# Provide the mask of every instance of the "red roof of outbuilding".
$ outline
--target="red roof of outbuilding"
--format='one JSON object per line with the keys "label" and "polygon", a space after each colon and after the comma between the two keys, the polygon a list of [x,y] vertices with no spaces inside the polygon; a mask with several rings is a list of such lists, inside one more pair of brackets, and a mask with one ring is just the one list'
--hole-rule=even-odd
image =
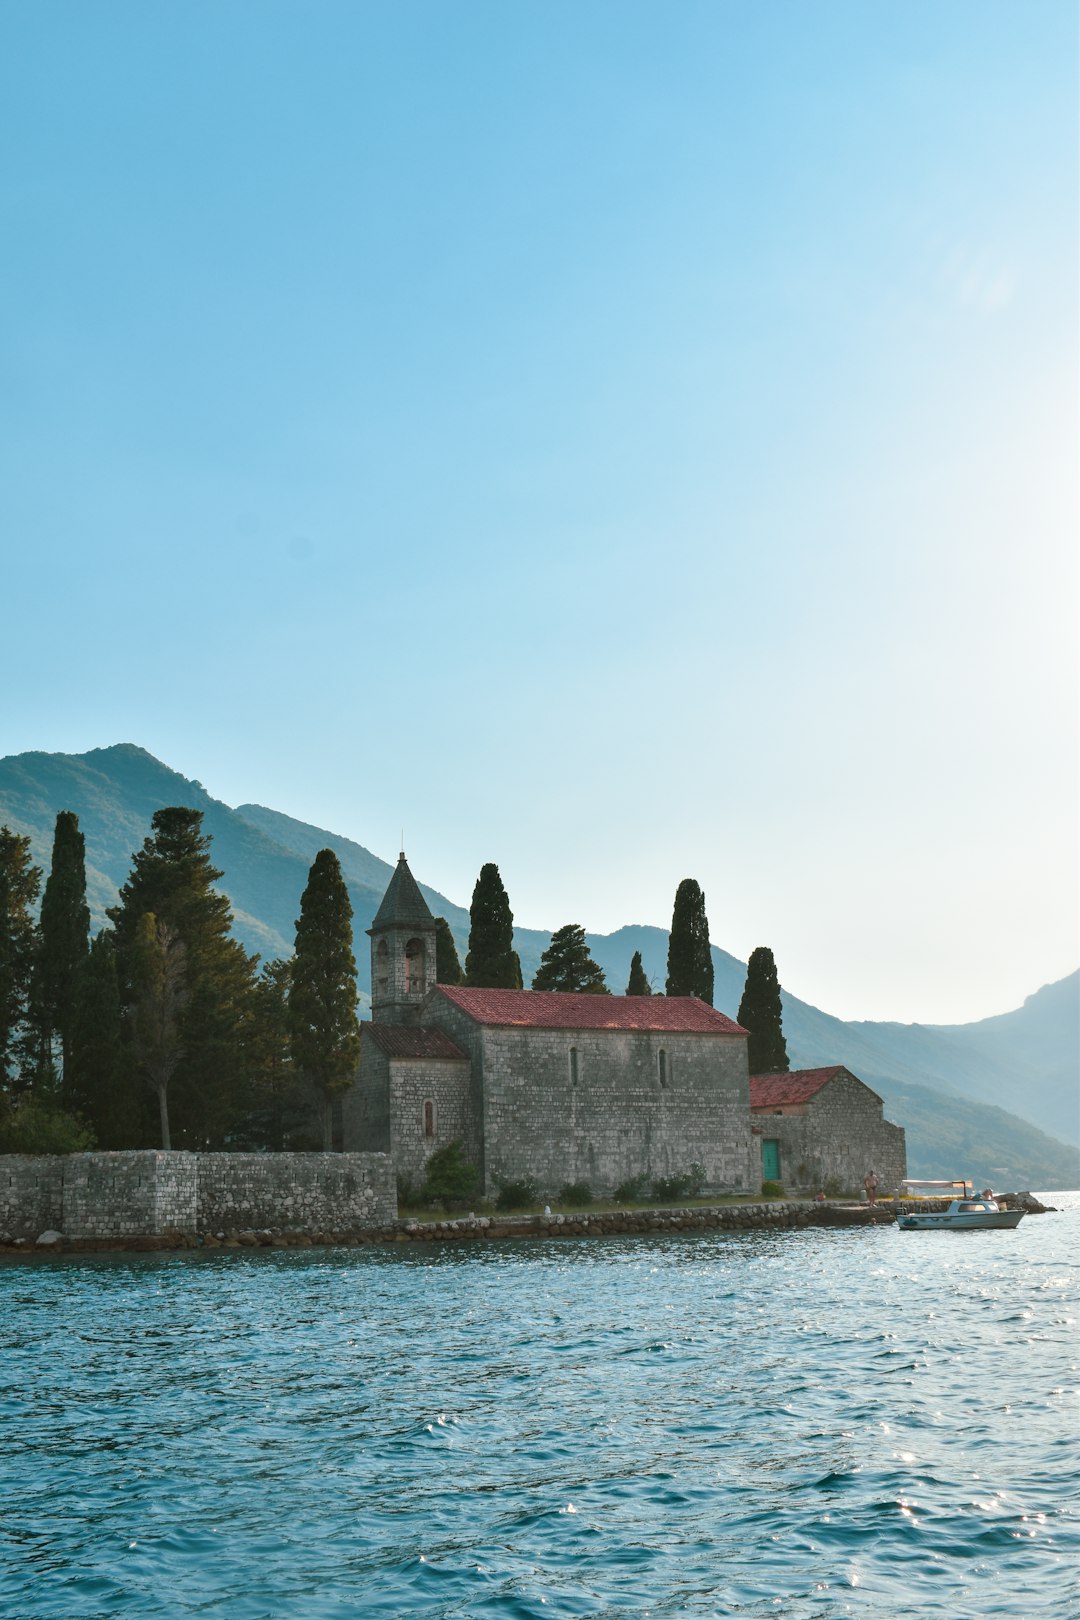
{"label": "red roof of outbuilding", "polygon": [[830,1067],[754,1076],[750,1077],[750,1109],[805,1103],[838,1074],[845,1072],[843,1064]]}
{"label": "red roof of outbuilding", "polygon": [[563,992],[521,991],[438,985],[434,989],[478,1023],[485,1025],[559,1029],[605,1029],[667,1033],[700,1033],[744,1036],[747,1032],[731,1019],[694,997],[632,997]]}
{"label": "red roof of outbuilding", "polygon": [[388,1056],[397,1058],[465,1060],[466,1056],[446,1033],[436,1028],[392,1025],[370,1022],[360,1026]]}

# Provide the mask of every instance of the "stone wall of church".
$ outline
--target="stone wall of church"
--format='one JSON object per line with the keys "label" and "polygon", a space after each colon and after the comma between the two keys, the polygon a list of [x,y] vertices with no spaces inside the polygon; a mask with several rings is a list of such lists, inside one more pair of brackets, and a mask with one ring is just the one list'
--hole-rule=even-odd
{"label": "stone wall of church", "polygon": [[[467,1060],[436,1059],[414,1060],[395,1058],[389,1062],[389,1084],[392,1152],[398,1177],[418,1188],[423,1180],[427,1161],[433,1152],[460,1138],[467,1157],[476,1164],[479,1159],[479,1133],[470,1093],[470,1066]],[[427,1107],[430,1103],[430,1137],[427,1133]]]}
{"label": "stone wall of church", "polygon": [[780,1151],[780,1181],[789,1192],[824,1190],[829,1182],[836,1191],[861,1191],[863,1178],[871,1167],[879,1178],[879,1194],[891,1196],[906,1173],[906,1138],[903,1128],[884,1120],[882,1100],[857,1078],[842,1072],[829,1081],[806,1105],[802,1113],[755,1112],[752,1123],[761,1130],[763,1140],[777,1140]]}
{"label": "stone wall of church", "polygon": [[686,1172],[694,1162],[704,1166],[707,1192],[757,1192],[760,1185],[757,1149],[751,1135],[744,1037],[604,1030],[580,1031],[478,1027],[448,1003],[430,1002],[426,1015],[473,1055],[473,1071],[482,1092],[484,1186],[490,1196],[501,1179],[533,1178],[550,1195],[569,1182],[586,1181],[595,1194],[608,1193],[634,1175],[651,1180]]}
{"label": "stone wall of church", "polygon": [[389,1060],[362,1023],[361,1028],[361,1057],[355,1082],[341,1097],[342,1144],[345,1151],[391,1152],[391,1128]]}

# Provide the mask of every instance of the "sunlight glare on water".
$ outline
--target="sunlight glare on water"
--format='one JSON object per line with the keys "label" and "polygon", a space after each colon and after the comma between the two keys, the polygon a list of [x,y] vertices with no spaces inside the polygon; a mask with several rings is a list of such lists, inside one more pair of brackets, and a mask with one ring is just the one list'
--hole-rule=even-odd
{"label": "sunlight glare on water", "polygon": [[377,1248],[54,1259],[0,1265],[0,1614],[7,1620],[201,1615],[239,1620],[341,1617],[786,1617],[791,1620],[908,1615],[924,1620],[1077,1618],[1077,1286],[1080,1194],[1056,1194],[1061,1214],[1027,1218],[1016,1232],[913,1234],[885,1228]]}

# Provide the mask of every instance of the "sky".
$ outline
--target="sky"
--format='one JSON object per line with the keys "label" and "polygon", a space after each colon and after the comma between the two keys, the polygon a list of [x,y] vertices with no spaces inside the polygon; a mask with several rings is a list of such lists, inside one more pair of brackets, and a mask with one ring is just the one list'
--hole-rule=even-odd
{"label": "sky", "polygon": [[484,861],[498,863],[519,924],[667,925],[680,879],[702,884],[714,943],[741,957],[770,944],[785,988],[841,1017],[958,1023],[1007,1010],[1077,966],[1078,22],[1073,0],[675,0],[313,0],[6,0],[0,11],[0,491],[0,755],[138,743],[228,803],[258,802],[353,838],[391,860],[403,836],[414,872],[463,905]]}

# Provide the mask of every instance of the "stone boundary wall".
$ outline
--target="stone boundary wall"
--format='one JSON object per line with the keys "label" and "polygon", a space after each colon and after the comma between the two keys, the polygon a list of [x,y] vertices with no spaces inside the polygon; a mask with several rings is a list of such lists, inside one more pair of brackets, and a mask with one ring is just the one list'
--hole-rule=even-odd
{"label": "stone boundary wall", "polygon": [[44,1230],[62,1228],[63,1196],[62,1158],[55,1156],[3,1155],[0,1159],[0,1235],[7,1234],[13,1238],[34,1239]]}
{"label": "stone boundary wall", "polygon": [[391,1159],[383,1154],[199,1154],[150,1150],[48,1156],[0,1155],[0,1246],[36,1241],[46,1231],[73,1241],[193,1238],[203,1230],[270,1227],[280,1231],[349,1231],[388,1227],[396,1219],[396,1188]]}
{"label": "stone boundary wall", "polygon": [[385,1224],[396,1216],[396,1183],[391,1158],[385,1154],[315,1152],[282,1154],[209,1154],[197,1156],[198,1196],[197,1230],[273,1228],[283,1231],[347,1231]]}

